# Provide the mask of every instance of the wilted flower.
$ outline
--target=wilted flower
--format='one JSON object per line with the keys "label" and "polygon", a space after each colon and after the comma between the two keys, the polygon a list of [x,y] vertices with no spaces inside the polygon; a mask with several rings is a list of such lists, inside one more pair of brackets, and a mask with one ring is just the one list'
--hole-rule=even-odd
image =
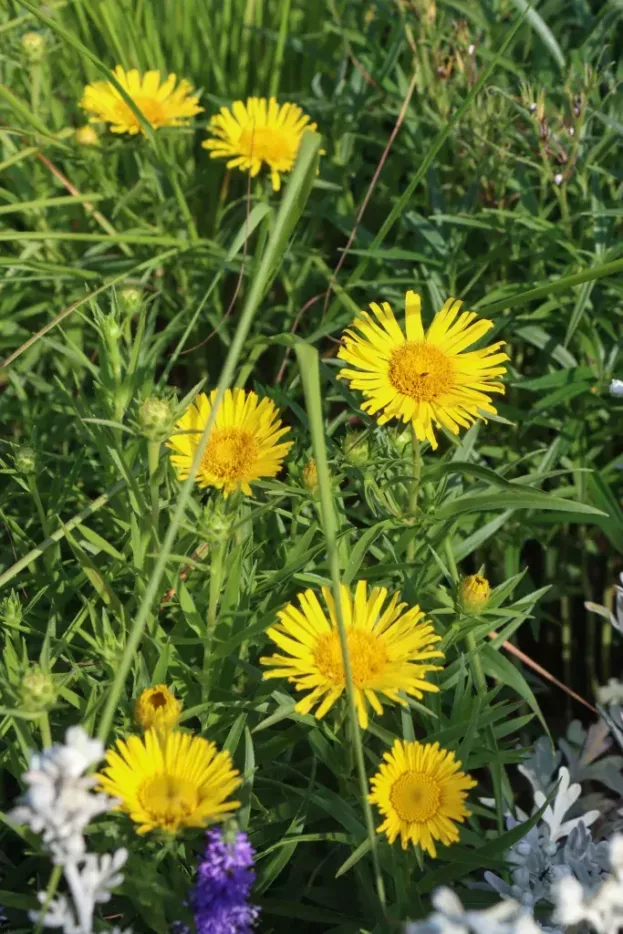
{"label": "wilted flower", "polygon": [[35,473],[37,466],[37,455],[35,450],[27,445],[17,447],[13,455],[14,465],[17,472],[27,476]]}
{"label": "wilted flower", "polygon": [[53,677],[38,666],[34,666],[23,675],[21,686],[21,696],[25,709],[32,712],[45,710],[54,704],[57,696],[57,691]]}

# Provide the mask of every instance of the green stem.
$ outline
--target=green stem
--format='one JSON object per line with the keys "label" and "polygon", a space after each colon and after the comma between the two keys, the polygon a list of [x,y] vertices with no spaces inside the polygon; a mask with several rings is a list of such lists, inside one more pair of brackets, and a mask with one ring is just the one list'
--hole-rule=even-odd
{"label": "green stem", "polygon": [[39,492],[35,474],[30,474],[28,478],[28,486],[36,506],[37,512],[39,516],[43,532],[46,537],[50,537],[50,532],[48,520]]}
{"label": "green stem", "polygon": [[148,440],[147,445],[149,480],[151,503],[151,513],[155,542],[158,543],[159,535],[158,531],[159,517],[159,483],[157,477],[157,472],[159,463],[160,447],[161,445],[160,441]]}
{"label": "green stem", "polygon": [[45,900],[42,905],[40,919],[35,928],[35,934],[41,934],[43,927],[43,919],[53,899],[59,884],[62,874],[62,867],[56,864],[53,868],[46,890]]}
{"label": "green stem", "polygon": [[276,97],[278,93],[284,54],[285,45],[288,29],[288,23],[291,4],[291,0],[282,0],[281,9],[281,17],[274,60],[271,77],[270,91],[268,95]]}
{"label": "green stem", "polygon": [[[411,442],[413,458],[413,477],[411,481],[409,493],[409,518],[414,524],[417,511],[418,498],[420,486],[422,460],[421,459],[420,443],[416,436],[413,426],[411,426]],[[416,530],[414,525],[412,529],[413,533],[407,545],[407,562],[411,563],[414,560],[416,548]]]}
{"label": "green stem", "polygon": [[[470,657],[474,681],[480,699],[484,703],[487,692],[486,678],[484,672],[475,637],[473,631],[467,631],[466,636],[466,641]],[[494,788],[496,805],[496,812],[498,831],[501,835],[504,830],[504,822],[503,801],[502,782],[493,762],[489,767]],[[490,749],[494,753],[498,750],[492,726],[488,726],[485,730],[486,739]]]}
{"label": "green stem", "polygon": [[304,391],[311,432],[313,452],[317,465],[322,523],[325,540],[343,662],[351,735],[369,844],[372,858],[378,898],[383,914],[386,908],[386,896],[378,853],[377,838],[371,806],[368,797],[368,784],[361,733],[355,701],[354,686],[347,636],[342,610],[342,598],[336,516],[334,508],[331,477],[329,469],[322,416],[318,353],[316,349],[302,342],[295,345]]}
{"label": "green stem", "polygon": [[40,717],[39,724],[42,740],[43,748],[48,750],[52,745],[52,739],[49,718],[47,711],[44,711]]}

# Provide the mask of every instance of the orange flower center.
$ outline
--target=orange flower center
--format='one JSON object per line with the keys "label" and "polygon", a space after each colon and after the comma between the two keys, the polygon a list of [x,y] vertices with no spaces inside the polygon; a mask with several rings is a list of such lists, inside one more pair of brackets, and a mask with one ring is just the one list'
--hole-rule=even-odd
{"label": "orange flower center", "polygon": [[138,790],[138,798],[141,805],[150,816],[154,824],[166,830],[175,831],[180,823],[186,821],[196,810],[199,804],[199,800],[196,784],[175,776],[161,774],[150,778],[143,782]]}
{"label": "orange flower center", "polygon": [[252,433],[245,429],[238,427],[214,428],[202,460],[202,468],[207,472],[224,481],[241,479],[249,475],[258,456],[259,451],[257,442]]}
{"label": "orange flower center", "polygon": [[[137,96],[133,100],[151,126],[156,128],[166,124],[166,114],[165,109],[160,101],[152,97]],[[119,123],[141,127],[140,121],[124,100],[119,100],[116,107]]]}
{"label": "orange flower center", "polygon": [[400,820],[406,823],[424,823],[430,820],[438,813],[441,800],[441,790],[436,780],[428,774],[414,771],[406,771],[392,785],[390,793],[390,800]]}
{"label": "orange flower center", "polygon": [[258,127],[251,124],[242,131],[238,144],[240,152],[250,159],[259,160],[276,167],[289,167],[293,161],[294,155],[292,144],[292,134],[285,134],[277,127]]}
{"label": "orange flower center", "polygon": [[[359,688],[370,687],[383,670],[387,661],[387,656],[382,642],[371,632],[359,628],[355,628],[348,631],[347,637],[349,653],[354,684]],[[339,633],[335,631],[322,633],[317,640],[313,653],[315,665],[326,681],[335,687],[345,687],[345,681],[343,660]]]}
{"label": "orange flower center", "polygon": [[439,396],[450,391],[454,383],[454,372],[451,360],[444,352],[437,347],[424,341],[407,341],[394,350],[391,356],[388,375],[391,384],[398,392],[418,402],[432,402],[437,400]]}

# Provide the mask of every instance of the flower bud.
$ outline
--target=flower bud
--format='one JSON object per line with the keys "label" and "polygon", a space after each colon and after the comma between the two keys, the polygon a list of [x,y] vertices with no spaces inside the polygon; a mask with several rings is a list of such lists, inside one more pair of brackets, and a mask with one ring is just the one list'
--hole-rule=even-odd
{"label": "flower bud", "polygon": [[88,124],[80,127],[75,130],[74,139],[77,145],[88,147],[95,147],[99,146],[99,138],[93,127]]}
{"label": "flower bud", "polygon": [[0,601],[0,622],[8,626],[19,626],[23,617],[22,607],[20,599],[16,591],[12,590],[9,596]]}
{"label": "flower bud", "polygon": [[311,458],[305,465],[302,472],[302,478],[304,487],[310,492],[315,493],[318,489],[318,478],[317,465],[315,459]]}
{"label": "flower bud", "polygon": [[394,448],[399,456],[405,455],[410,449],[412,442],[412,432],[409,426],[408,426],[393,435],[393,440]]}
{"label": "flower bud", "polygon": [[179,720],[183,707],[182,703],[177,699],[165,684],[160,684],[151,688],[144,690],[136,701],[134,713],[136,720],[144,731],[154,728],[161,731],[168,731],[175,727]]}
{"label": "flower bud", "polygon": [[226,506],[222,497],[218,497],[213,500],[209,500],[205,507],[201,524],[201,534],[208,544],[212,546],[218,545],[228,540],[231,534],[236,517],[234,513],[228,511]]}
{"label": "flower bud", "polygon": [[20,473],[24,475],[30,475],[36,473],[37,457],[35,450],[31,447],[26,445],[18,448],[13,455],[15,469]]}
{"label": "flower bud", "polygon": [[30,31],[21,36],[21,43],[23,52],[26,59],[32,64],[37,64],[41,62],[45,56],[45,48],[46,44],[45,37],[40,33],[34,31]]}
{"label": "flower bud", "polygon": [[42,670],[39,666],[35,666],[24,673],[21,684],[21,696],[24,707],[30,712],[38,712],[46,710],[55,703],[57,695],[53,677]]}
{"label": "flower bud", "polygon": [[171,430],[172,424],[172,414],[169,402],[165,399],[154,396],[149,396],[140,406],[138,415],[140,427],[144,436],[151,440],[162,440],[167,437]]}
{"label": "flower bud", "polygon": [[479,574],[475,574],[467,577],[460,582],[458,589],[458,598],[459,604],[463,612],[469,615],[476,615],[485,608],[490,596],[490,586],[488,580]]}
{"label": "flower bud", "polygon": [[368,464],[370,457],[370,446],[369,441],[364,432],[354,429],[347,429],[343,442],[342,449],[344,460],[347,464],[356,467],[363,467]]}
{"label": "flower bud", "polygon": [[119,304],[122,310],[128,314],[133,315],[139,311],[143,304],[143,293],[139,289],[132,287],[126,287],[119,292],[118,297]]}

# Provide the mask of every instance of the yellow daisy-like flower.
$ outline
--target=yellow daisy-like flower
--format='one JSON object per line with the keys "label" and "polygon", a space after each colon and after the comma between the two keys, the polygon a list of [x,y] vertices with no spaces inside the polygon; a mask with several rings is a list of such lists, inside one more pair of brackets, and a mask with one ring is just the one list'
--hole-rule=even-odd
{"label": "yellow daisy-like flower", "polygon": [[176,698],[165,684],[159,684],[142,692],[136,702],[134,714],[137,721],[143,730],[155,729],[163,731],[171,729],[178,723],[182,709],[182,703]]}
{"label": "yellow daisy-like flower", "polygon": [[[236,388],[226,391],[216,416],[197,476],[197,482],[200,487],[212,486],[221,489],[226,498],[232,491],[241,490],[247,495],[251,494],[250,482],[266,477],[275,477],[281,468],[283,460],[294,441],[277,442],[290,429],[283,427],[273,402],[267,398],[259,399],[255,393]],[[176,425],[176,432],[166,444],[175,452],[170,458],[181,480],[187,478],[202,433],[208,421],[217,393],[215,389],[208,398],[206,394],[199,394]]]}
{"label": "yellow daisy-like flower", "polygon": [[226,800],[241,783],[239,772],[233,767],[229,753],[225,751],[218,752],[216,745],[200,737],[174,731],[163,735],[153,729],[146,732],[143,738],[132,736],[116,742],[116,749],[106,751],[106,766],[97,777],[100,790],[120,800],[119,808],[127,813],[138,826],[138,833],[142,834],[155,829],[176,833],[182,827],[203,827],[210,821],[223,819],[225,815],[239,807],[239,802]]}
{"label": "yellow daisy-like flower", "polygon": [[455,434],[488,412],[496,414],[489,394],[505,392],[503,385],[493,379],[507,372],[503,364],[509,357],[499,350],[505,343],[498,342],[479,350],[464,352],[494,326],[493,322],[468,311],[459,314],[463,302],[452,298],[447,300],[426,332],[423,328],[419,295],[410,290],[406,295],[406,338],[388,303],[369,305],[375,317],[363,311],[346,333],[338,357],[350,365],[338,374],[348,381],[351,388],[361,390],[365,398],[362,409],[372,415],[377,414],[378,422],[383,424],[394,418],[410,421],[418,440],[428,440],[433,448],[438,448],[433,425],[445,427]]}
{"label": "yellow daisy-like flower", "polygon": [[[192,94],[192,85],[183,78],[176,86],[177,76],[172,74],[160,85],[160,72],[156,70],[147,71],[143,77],[135,68],[127,72],[119,64],[114,71],[116,79],[134,102],[153,129],[185,125],[191,117],[203,111],[198,102],[198,97]],[[110,124],[111,131],[118,134],[127,133],[134,135],[144,131],[141,123],[115,87],[109,81],[97,81],[86,86],[79,106],[92,115],[90,123],[106,122]]]}
{"label": "yellow daisy-like flower", "polygon": [[[441,640],[418,606],[406,609],[406,603],[399,603],[399,593],[394,595],[384,610],[388,589],[376,587],[368,595],[366,581],[358,581],[354,596],[343,584],[341,592],[341,607],[347,638],[359,723],[364,730],[368,724],[368,703],[378,715],[383,710],[378,694],[390,701],[407,705],[399,691],[422,699],[424,691],[438,691],[439,687],[426,681],[426,673],[440,669],[440,665],[430,664],[430,659],[443,659],[443,653],[432,647]],[[319,702],[315,715],[319,720],[325,715],[345,691],[345,674],[334,600],[328,587],[322,590],[329,617],[311,589],[298,595],[300,610],[291,603],[278,613],[279,624],[267,630],[267,634],[286,654],[261,658],[259,662],[274,669],[264,673],[264,679],[286,677],[299,691],[308,690],[308,694],[297,703],[295,710],[306,715]]]}
{"label": "yellow daisy-like flower", "polygon": [[426,851],[434,858],[436,854],[435,839],[446,846],[459,841],[459,831],[455,822],[463,823],[470,814],[464,804],[467,792],[477,784],[470,776],[460,770],[461,764],[452,752],[444,749],[437,743],[405,742],[397,739],[392,750],[384,754],[384,761],[371,781],[373,791],[369,796],[370,802],[377,805],[385,819],[378,829],[378,833],[385,833],[391,845],[400,834],[402,848],[407,849],[410,842]]}
{"label": "yellow daisy-like flower", "polygon": [[249,171],[252,178],[259,173],[263,163],[269,167],[274,191],[279,191],[281,184],[280,173],[287,173],[292,170],[305,130],[315,131],[318,127],[301,108],[292,103],[278,104],[276,99],[250,97],[245,103],[241,100],[233,102],[231,110],[225,106],[209,121],[208,130],[214,137],[203,142],[202,146],[211,151],[210,158],[228,158],[227,168],[238,168]]}

